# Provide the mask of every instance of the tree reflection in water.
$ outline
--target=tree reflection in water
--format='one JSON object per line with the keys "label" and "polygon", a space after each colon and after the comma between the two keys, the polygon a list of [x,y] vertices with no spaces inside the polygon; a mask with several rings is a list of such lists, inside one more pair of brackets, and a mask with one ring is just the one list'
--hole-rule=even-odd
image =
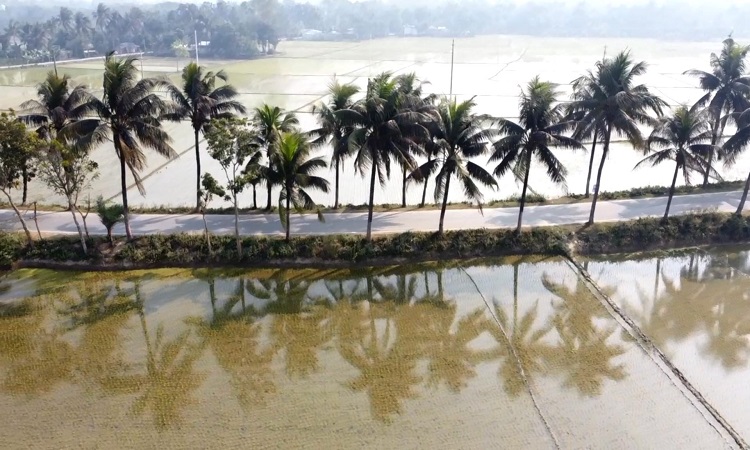
{"label": "tree reflection in water", "polygon": [[[519,262],[513,265],[513,311],[507,310],[498,302],[463,311],[445,288],[461,293],[461,285],[446,286],[443,281],[447,269],[440,265],[315,273],[279,270],[256,277],[235,274],[223,278],[215,271],[195,271],[192,276],[206,283],[210,310],[205,317],[187,319],[188,329],[180,332],[183,319],[148,325],[141,275],[137,274],[71,285],[71,300],[63,302],[62,313],[71,326],[52,332],[42,326],[51,309],[37,309],[34,302],[0,310],[0,337],[14,345],[0,345],[0,362],[8,368],[2,387],[10,391],[14,369],[29,392],[43,393],[62,380],[76,380],[88,387],[97,387],[109,395],[128,394],[135,398],[131,410],[134,414],[151,416],[156,429],[163,430],[180,423],[183,412],[193,404],[193,395],[205,378],[194,369],[206,346],[229,377],[230,388],[245,411],[264,406],[279,388],[274,363],[279,360],[291,382],[327,369],[322,351],[336,353],[358,373],[346,382],[345,387],[368,400],[373,419],[388,423],[405,410],[405,403],[429,389],[459,394],[477,375],[477,364],[488,362],[499,363],[498,374],[505,392],[517,396],[540,376],[563,374],[565,386],[588,396],[600,395],[604,381],[625,378],[625,369],[611,362],[625,350],[609,342],[615,327],[598,324],[603,310],[580,281],[573,289],[545,274],[540,282],[554,297],[551,310],[541,317],[539,299],[521,305],[519,297],[519,283],[530,283],[522,292],[537,292],[540,278],[520,281],[519,268],[524,266]],[[123,333],[137,329],[144,345],[144,363],[125,361]],[[81,337],[74,348],[59,334],[75,330]],[[475,349],[472,344],[480,338],[493,342],[490,349]],[[227,294],[216,286],[230,285]],[[24,367],[32,367],[37,373],[26,373]]]}
{"label": "tree reflection in water", "polygon": [[576,388],[582,394],[590,397],[601,395],[603,381],[607,379],[617,381],[624,379],[626,374],[624,364],[613,365],[611,360],[625,353],[625,348],[617,344],[610,344],[609,341],[619,326],[615,322],[608,326],[596,325],[593,319],[606,317],[606,311],[581,279],[577,277],[574,291],[562,283],[555,282],[547,273],[542,276],[542,286],[561,300],[554,303],[554,314],[550,319],[560,339],[554,350],[551,366],[565,373],[565,386]]}
{"label": "tree reflection in water", "polygon": [[710,253],[703,256],[692,254],[680,270],[678,279],[670,279],[662,270],[662,261],[659,257],[653,260],[655,270],[653,294],[649,294],[639,285],[638,295],[641,307],[634,307],[626,303],[626,308],[646,333],[665,353],[670,354],[670,344],[682,342],[694,336],[705,336],[699,350],[703,355],[718,362],[726,371],[746,367],[750,358],[750,308],[748,304],[750,288],[750,278],[745,271],[748,267],[747,253],[734,254],[730,253],[714,254]]}
{"label": "tree reflection in water", "polygon": [[242,277],[236,280],[236,287],[232,295],[219,307],[219,301],[216,297],[215,282],[215,274],[211,273],[203,279],[209,283],[209,293],[213,316],[207,321],[194,321],[205,342],[217,359],[219,366],[229,374],[232,388],[236,394],[241,407],[246,410],[265,405],[267,396],[277,392],[271,365],[275,351],[269,347],[264,348],[260,341],[262,329],[261,323],[257,320],[261,314],[254,306],[246,306],[246,280]]}

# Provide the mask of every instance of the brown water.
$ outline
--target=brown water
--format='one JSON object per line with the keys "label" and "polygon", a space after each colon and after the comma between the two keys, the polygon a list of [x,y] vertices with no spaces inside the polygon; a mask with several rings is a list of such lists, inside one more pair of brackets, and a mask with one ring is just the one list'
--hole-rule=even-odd
{"label": "brown water", "polygon": [[[630,338],[564,260],[538,258],[360,271],[158,271],[109,274],[78,274],[19,270],[0,282],[0,412],[4,415],[0,438],[10,448],[499,448],[729,448],[731,441],[672,377]],[[729,370],[720,358],[697,374],[707,373],[707,390],[727,382],[740,392],[747,353],[734,351]],[[677,308],[655,327],[683,331],[689,322]],[[621,271],[613,264],[592,263],[604,278]],[[682,360],[676,343],[670,346],[679,364],[707,363],[699,358]],[[613,296],[627,293],[618,286]]]}

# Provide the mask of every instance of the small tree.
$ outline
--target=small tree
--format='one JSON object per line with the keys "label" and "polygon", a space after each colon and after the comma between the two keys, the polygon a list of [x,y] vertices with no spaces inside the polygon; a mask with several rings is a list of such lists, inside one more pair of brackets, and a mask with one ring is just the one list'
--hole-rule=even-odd
{"label": "small tree", "polygon": [[[281,222],[285,232],[286,240],[290,241],[290,210],[292,206],[300,213],[303,209],[316,209],[316,205],[306,190],[315,189],[327,193],[329,189],[329,182],[323,178],[313,175],[316,170],[328,167],[327,163],[320,157],[310,158],[311,148],[309,141],[302,133],[295,131],[282,133],[274,145],[274,152],[271,157],[273,162],[272,166],[277,171],[276,177],[281,183],[282,188],[279,197],[279,213]],[[318,217],[321,222],[325,219],[318,209]]]}
{"label": "small tree", "polygon": [[179,62],[180,58],[187,58],[189,55],[188,45],[180,39],[176,39],[171,45],[173,51],[177,60],[177,69],[179,72]]}
{"label": "small tree", "polygon": [[96,203],[96,210],[101,222],[105,227],[107,231],[107,236],[111,248],[114,244],[112,232],[115,225],[124,221],[124,206],[117,204],[107,204],[101,196],[98,196]]}
{"label": "small tree", "polygon": [[215,178],[209,173],[205,173],[202,178],[201,203],[201,212],[204,224],[206,239],[209,253],[212,253],[212,247],[210,238],[210,234],[206,219],[206,208],[208,204],[212,199],[214,195],[218,196],[222,198],[226,197],[226,193]]}
{"label": "small tree", "polygon": [[242,170],[246,163],[251,164],[258,161],[262,155],[260,151],[259,140],[256,132],[246,119],[230,118],[213,120],[209,129],[205,134],[208,144],[210,156],[219,162],[224,172],[227,182],[226,186],[221,187],[226,191],[224,198],[233,204],[235,219],[235,234],[238,258],[241,258],[242,250],[239,229],[239,221],[238,194],[243,190],[247,183],[247,177]]}
{"label": "small tree", "polygon": [[18,187],[21,183],[24,175],[24,166],[39,144],[38,138],[27,130],[26,126],[17,120],[13,114],[1,113],[0,118],[0,191],[6,196],[7,200],[17,216],[26,235],[28,243],[32,245],[32,236],[21,213],[16,206],[11,196],[11,190]]}
{"label": "small tree", "polygon": [[88,186],[90,182],[98,177],[97,171],[98,165],[88,157],[86,152],[78,151],[57,141],[52,141],[36,153],[36,159],[40,177],[52,191],[66,198],[68,208],[71,213],[79,235],[83,252],[87,253],[86,239],[77,217],[77,204],[80,193]]}

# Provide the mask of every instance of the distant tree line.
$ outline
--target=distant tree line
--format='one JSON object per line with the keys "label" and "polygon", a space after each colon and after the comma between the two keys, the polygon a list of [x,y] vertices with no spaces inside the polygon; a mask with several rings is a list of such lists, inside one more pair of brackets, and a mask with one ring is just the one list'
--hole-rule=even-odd
{"label": "distant tree line", "polygon": [[224,58],[246,58],[274,51],[280,39],[298,37],[303,30],[312,29],[353,39],[365,39],[404,34],[406,27],[416,34],[435,34],[437,30],[448,35],[485,34],[516,34],[573,37],[642,37],[697,40],[718,38],[750,21],[750,6],[739,3],[723,8],[705,8],[683,4],[603,5],[580,3],[574,6],[536,2],[520,4],[501,2],[492,4],[483,1],[386,3],[379,1],[326,0],[318,5],[275,0],[253,0],[240,3],[224,2],[196,4],[165,3],[130,8],[100,4],[93,10],[74,10],[65,6],[53,11],[47,6],[39,8],[35,5],[10,5],[0,15],[2,53],[4,57],[32,61],[50,59],[55,51],[74,57],[82,57],[93,49],[101,56],[126,42],[156,54],[172,55],[174,42],[192,42],[195,30],[202,42],[210,42],[203,51],[207,55]]}

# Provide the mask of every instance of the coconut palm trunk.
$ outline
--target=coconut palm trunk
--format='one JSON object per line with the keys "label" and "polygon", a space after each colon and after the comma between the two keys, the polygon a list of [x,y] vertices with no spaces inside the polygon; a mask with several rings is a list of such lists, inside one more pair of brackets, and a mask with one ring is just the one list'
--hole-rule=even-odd
{"label": "coconut palm trunk", "polygon": [[672,182],[670,187],[667,204],[663,220],[665,222],[667,221],[673,197],[675,190],[676,181],[679,173],[680,166],[679,162],[675,164],[675,169]]}
{"label": "coconut palm trunk", "polygon": [[132,233],[131,229],[127,193],[127,177],[125,157],[124,157],[119,139],[115,137],[114,144],[115,142],[116,151],[120,161],[121,188],[122,192],[122,197],[123,215],[127,240],[132,240]]}
{"label": "coconut palm trunk", "polygon": [[201,208],[201,162],[199,146],[200,132],[200,128],[194,128],[194,141],[196,160],[196,170],[197,174],[196,181],[196,211],[199,211]]}
{"label": "coconut palm trunk", "polygon": [[750,189],[750,174],[749,174],[747,179],[745,185],[741,199],[738,208],[736,212],[736,215],[742,215],[746,201],[748,196],[748,192]]}
{"label": "coconut palm trunk", "polygon": [[23,184],[22,195],[22,205],[26,205],[27,201],[28,187],[28,168],[25,162],[22,169],[22,180]]}
{"label": "coconut palm trunk", "polygon": [[590,198],[590,184],[591,176],[593,171],[593,167],[595,159],[595,154],[596,146],[598,138],[598,130],[595,130],[594,132],[589,165],[588,168],[587,180],[586,183],[585,198]]}
{"label": "coconut palm trunk", "polygon": [[369,195],[368,214],[368,218],[366,239],[371,242],[372,236],[373,207],[374,197],[375,183],[376,177],[377,167],[374,161],[370,164],[372,165],[371,169],[370,190]]}
{"label": "coconut palm trunk", "polygon": [[608,153],[611,135],[611,126],[607,124],[607,128],[605,132],[605,140],[602,155],[597,174],[596,184],[594,188],[594,194],[591,207],[589,219],[588,224],[594,224],[595,214],[596,208],[600,190],[601,180],[603,169]]}
{"label": "coconut palm trunk", "polygon": [[[428,177],[425,177],[423,181],[424,185],[423,186],[423,191],[420,206],[421,209],[425,206],[428,183]],[[432,162],[432,158],[428,156],[428,164]]]}
{"label": "coconut palm trunk", "polygon": [[334,209],[338,209],[339,205],[339,191],[340,169],[340,159],[336,158],[335,163],[335,192]]}
{"label": "coconut palm trunk", "polygon": [[402,208],[406,208],[406,203],[407,181],[407,168],[403,166],[402,171]]}
{"label": "coconut palm trunk", "polygon": [[524,176],[524,182],[520,202],[519,209],[518,222],[516,232],[519,233],[521,232],[522,222],[527,190],[528,186],[528,182],[530,173],[532,152],[528,152],[526,164],[526,172]]}
{"label": "coconut palm trunk", "polygon": [[444,230],[444,219],[446,211],[450,182],[451,177],[448,174],[446,181],[441,209],[438,234],[442,234]]}
{"label": "coconut palm trunk", "polygon": [[289,242],[290,240],[290,231],[291,227],[290,218],[290,204],[291,194],[292,190],[290,186],[287,186],[286,189],[287,194],[286,197],[285,208],[286,228],[285,233],[286,231],[286,241]]}
{"label": "coconut palm trunk", "polygon": [[712,147],[709,149],[708,154],[706,158],[706,168],[704,173],[703,186],[706,186],[709,182],[709,177],[711,170],[713,162],[714,154],[714,146],[718,145],[721,139],[721,134],[723,134],[723,128],[721,125],[721,119],[719,113],[715,121],[712,131],[712,138],[711,143]]}
{"label": "coconut palm trunk", "polygon": [[271,180],[270,179],[266,179],[267,189],[267,198],[268,198],[266,207],[266,211],[270,211],[272,208],[272,192],[273,184]]}

